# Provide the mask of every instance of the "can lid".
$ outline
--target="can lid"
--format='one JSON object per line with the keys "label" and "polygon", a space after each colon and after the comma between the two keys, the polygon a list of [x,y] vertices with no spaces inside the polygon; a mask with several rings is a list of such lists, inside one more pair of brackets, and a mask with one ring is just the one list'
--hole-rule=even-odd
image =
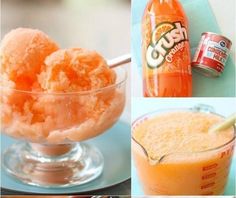
{"label": "can lid", "polygon": [[192,65],[194,69],[194,71],[195,71],[199,73],[205,75],[203,76],[212,77],[218,77],[222,74],[221,73],[212,68],[209,67],[205,65],[199,64],[194,64]]}
{"label": "can lid", "polygon": [[207,34],[220,36],[225,39],[232,45],[232,41],[228,38],[220,34],[212,32],[203,32],[202,35]]}

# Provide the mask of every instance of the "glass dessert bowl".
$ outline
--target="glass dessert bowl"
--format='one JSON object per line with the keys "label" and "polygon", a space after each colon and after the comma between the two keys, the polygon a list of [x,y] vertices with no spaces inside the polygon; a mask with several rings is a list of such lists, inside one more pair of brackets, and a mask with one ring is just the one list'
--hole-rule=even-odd
{"label": "glass dessert bowl", "polygon": [[65,187],[83,184],[93,180],[99,176],[103,170],[103,157],[99,150],[93,146],[82,142],[101,134],[114,125],[119,118],[125,106],[125,93],[126,71],[120,67],[112,69],[117,75],[115,84],[89,91],[58,93],[54,93],[23,91],[9,88],[1,86],[1,131],[7,135],[21,140],[7,149],[4,153],[2,164],[6,171],[20,180],[25,183],[45,187]]}

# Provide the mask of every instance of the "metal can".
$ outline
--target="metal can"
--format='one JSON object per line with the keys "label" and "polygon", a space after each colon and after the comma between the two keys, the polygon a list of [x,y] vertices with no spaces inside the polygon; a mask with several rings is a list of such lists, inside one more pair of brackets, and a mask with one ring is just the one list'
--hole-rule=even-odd
{"label": "metal can", "polygon": [[230,49],[232,45],[232,42],[227,38],[221,35],[215,33],[209,32],[204,32],[206,33],[202,33],[202,37],[198,47],[195,53],[192,63],[194,70],[205,75],[205,76],[212,77],[216,77],[220,76],[223,72],[224,70],[225,64],[229,55]]}

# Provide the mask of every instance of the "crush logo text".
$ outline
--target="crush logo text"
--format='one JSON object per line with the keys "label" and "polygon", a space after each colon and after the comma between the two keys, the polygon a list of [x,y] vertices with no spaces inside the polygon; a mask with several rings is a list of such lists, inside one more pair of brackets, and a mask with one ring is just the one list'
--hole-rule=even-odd
{"label": "crush logo text", "polygon": [[[187,31],[185,27],[181,25],[181,22],[175,22],[171,24],[172,28],[159,38],[155,43],[151,43],[148,47],[147,49],[146,56],[147,63],[149,67],[154,69],[159,67],[163,64],[165,60],[168,62],[172,62],[173,57],[176,52],[183,49],[185,47],[184,42],[184,41],[188,40],[188,38]],[[169,25],[170,26],[170,23],[166,23]],[[159,25],[157,28],[158,29]]]}

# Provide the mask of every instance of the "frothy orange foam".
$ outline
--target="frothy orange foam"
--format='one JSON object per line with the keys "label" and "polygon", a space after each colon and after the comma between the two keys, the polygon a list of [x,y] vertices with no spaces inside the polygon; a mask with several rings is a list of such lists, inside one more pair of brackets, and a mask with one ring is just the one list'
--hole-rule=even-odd
{"label": "frothy orange foam", "polygon": [[163,156],[167,154],[186,152],[190,152],[190,153],[208,150],[209,149],[215,148],[224,144],[231,140],[233,136],[233,130],[231,129],[212,134],[208,133],[208,129],[213,125],[223,120],[223,118],[217,115],[199,112],[172,112],[162,114],[149,119],[139,124],[135,128],[133,135],[136,140],[146,149],[149,156],[153,159],[159,159]]}

